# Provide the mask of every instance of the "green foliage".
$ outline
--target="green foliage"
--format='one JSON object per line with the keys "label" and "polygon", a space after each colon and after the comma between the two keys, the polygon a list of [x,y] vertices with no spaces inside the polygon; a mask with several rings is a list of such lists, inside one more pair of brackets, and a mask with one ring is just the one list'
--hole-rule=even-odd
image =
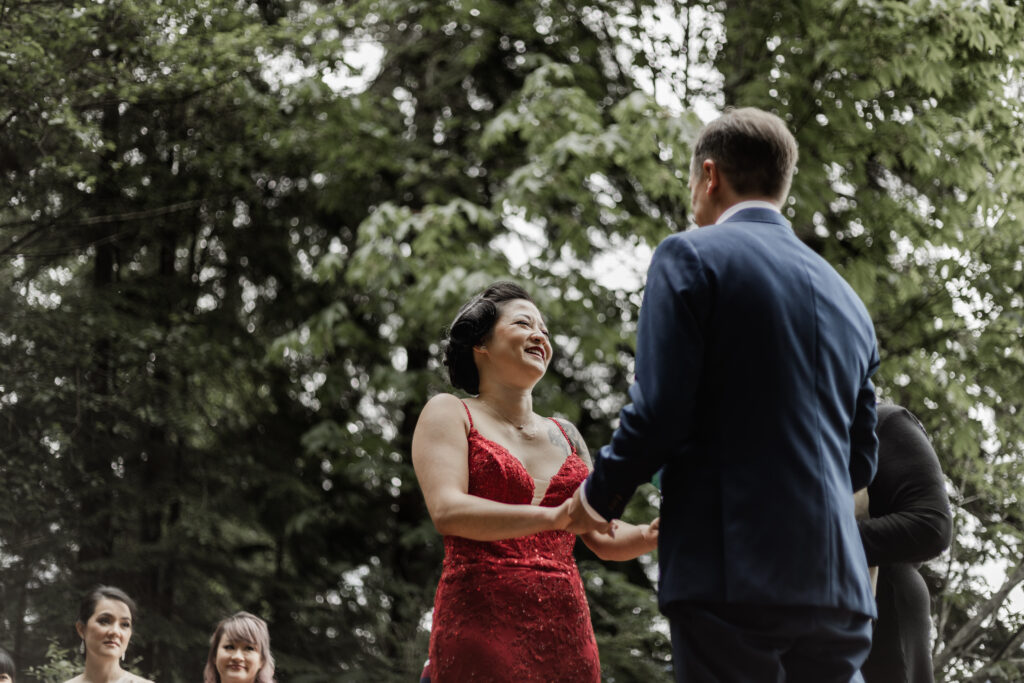
{"label": "green foliage", "polygon": [[627,579],[626,574],[609,569],[594,561],[580,561],[580,571],[585,584],[602,662],[602,680],[610,682],[637,680],[671,680],[671,644],[668,635],[668,621],[658,613],[656,596],[648,587],[639,586]]}
{"label": "green foliage", "polygon": [[55,643],[51,643],[46,651],[46,663],[36,667],[30,667],[25,671],[28,675],[33,677],[41,683],[62,683],[76,676],[80,671],[80,665],[71,651],[62,648]]}

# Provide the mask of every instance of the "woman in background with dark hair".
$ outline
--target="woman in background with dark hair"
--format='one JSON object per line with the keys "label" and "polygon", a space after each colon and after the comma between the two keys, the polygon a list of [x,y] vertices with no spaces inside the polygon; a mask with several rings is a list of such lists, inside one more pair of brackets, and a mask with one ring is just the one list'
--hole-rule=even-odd
{"label": "woman in background with dark hair", "polygon": [[76,629],[82,640],[82,650],[85,655],[85,671],[65,683],[152,683],[120,668],[133,632],[136,615],[136,607],[134,601],[120,589],[110,586],[98,586],[85,595],[80,605]]}
{"label": "woman in background with dark hair", "polygon": [[264,620],[248,612],[239,612],[219,622],[210,640],[210,647],[203,677],[204,683],[274,683],[275,665],[270,646],[269,630]]}
{"label": "woman in background with dark hair", "polygon": [[15,667],[12,657],[4,650],[0,648],[0,683],[13,683],[15,678]]}
{"label": "woman in background with dark hair", "polygon": [[[576,536],[569,531],[568,500],[592,467],[589,453],[578,431],[569,421],[538,416],[533,410],[532,389],[545,373],[553,355],[549,335],[540,311],[525,290],[513,283],[499,281],[462,306],[444,342],[444,360],[452,385],[475,396],[464,400],[447,393],[434,396],[421,411],[412,444],[412,461],[433,523],[444,537],[445,559],[435,599],[429,661],[423,677],[437,683],[472,680],[599,682],[600,664],[584,590],[572,553]],[[614,535],[593,532],[582,538],[599,557],[621,561],[636,557],[657,547],[657,519],[649,525],[636,526],[615,522]]]}
{"label": "woman in background with dark hair", "polygon": [[876,428],[879,444],[877,475],[868,487],[870,517],[858,521],[868,564],[879,567],[876,594],[878,609],[870,653],[861,670],[866,683],[931,683],[933,679],[930,640],[931,633],[930,596],[924,580],[918,571],[919,564],[940,555],[951,543],[952,523],[948,498],[939,461],[921,424],[913,414],[901,406],[880,404],[877,409],[878,420]]}

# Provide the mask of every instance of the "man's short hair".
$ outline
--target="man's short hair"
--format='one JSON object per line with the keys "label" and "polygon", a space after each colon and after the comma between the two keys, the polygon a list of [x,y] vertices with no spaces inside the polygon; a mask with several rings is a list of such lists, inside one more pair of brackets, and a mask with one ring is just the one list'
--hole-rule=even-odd
{"label": "man's short hair", "polygon": [[694,146],[691,174],[698,178],[704,160],[711,159],[739,196],[767,196],[783,201],[788,193],[798,157],[797,145],[794,137],[785,124],[778,116],[758,108],[747,107],[726,110],[723,115],[707,124],[701,132]]}

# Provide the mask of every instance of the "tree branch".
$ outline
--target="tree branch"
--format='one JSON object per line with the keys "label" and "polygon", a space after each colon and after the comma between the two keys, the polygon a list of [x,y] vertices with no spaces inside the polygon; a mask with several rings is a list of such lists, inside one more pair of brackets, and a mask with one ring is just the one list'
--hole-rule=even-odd
{"label": "tree branch", "polygon": [[988,680],[994,666],[1000,662],[1008,652],[1018,650],[1024,640],[1024,625],[1021,625],[1011,638],[991,657],[990,661],[976,672],[968,681],[968,683],[981,683]]}
{"label": "tree branch", "polygon": [[[188,210],[203,204],[208,199],[196,199],[160,207],[124,213],[89,217],[74,221],[63,222],[59,219],[38,225],[19,238],[15,237],[10,244],[0,250],[0,257],[16,252],[43,230],[54,227],[82,227],[113,224],[150,218]],[[0,229],[30,224],[32,220],[23,220],[4,224],[0,224]]]}
{"label": "tree branch", "polygon": [[1010,592],[1018,585],[1024,581],[1024,559],[1022,559],[1012,573],[1008,575],[1003,584],[989,599],[979,606],[976,614],[958,630],[934,659],[933,668],[937,675],[948,664],[951,659],[960,654],[981,634],[983,624],[1005,601]]}

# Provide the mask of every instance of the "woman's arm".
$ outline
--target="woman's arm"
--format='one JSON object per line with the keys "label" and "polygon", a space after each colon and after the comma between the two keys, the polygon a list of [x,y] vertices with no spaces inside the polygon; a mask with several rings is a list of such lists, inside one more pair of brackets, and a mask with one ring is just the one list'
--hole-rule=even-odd
{"label": "woman's arm", "polygon": [[543,531],[564,529],[569,523],[568,500],[558,507],[507,504],[468,494],[468,424],[464,407],[456,397],[450,394],[440,394],[428,401],[417,422],[412,443],[412,461],[431,519],[439,533],[483,541],[501,540],[523,536]]}
{"label": "woman's arm", "polygon": [[922,562],[940,555],[950,545],[952,524],[949,502],[939,461],[926,434],[913,414],[900,407],[880,406],[879,411],[879,467],[877,476],[869,487],[871,519],[859,519],[858,524],[869,565],[884,565],[901,562]]}
{"label": "woman's arm", "polygon": [[[583,534],[580,537],[584,542],[600,559],[612,561],[625,561],[634,559],[657,548],[660,517],[648,524],[634,525],[616,519],[612,523],[614,535],[594,531]],[[592,459],[579,431],[572,423],[560,419],[559,421],[579,455],[589,470],[593,469]]]}
{"label": "woman's arm", "polygon": [[648,524],[634,525],[616,520],[612,522],[615,536],[594,531],[580,536],[584,542],[600,559],[612,561],[627,561],[649,552],[657,548],[660,520],[660,516]]}

